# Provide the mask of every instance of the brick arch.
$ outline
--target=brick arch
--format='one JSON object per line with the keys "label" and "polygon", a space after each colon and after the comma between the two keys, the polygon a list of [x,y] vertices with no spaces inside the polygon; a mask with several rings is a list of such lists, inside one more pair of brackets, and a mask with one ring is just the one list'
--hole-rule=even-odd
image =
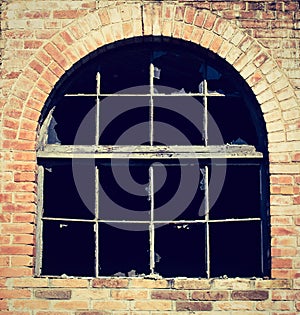
{"label": "brick arch", "polygon": [[[288,80],[265,49],[252,38],[233,24],[206,10],[200,10],[191,6],[166,3],[149,3],[142,5],[133,3],[125,6],[124,4],[102,8],[75,21],[61,30],[46,43],[32,58],[17,81],[11,96],[8,102],[6,110],[17,107],[22,111],[17,139],[24,139],[24,133],[36,131],[41,110],[52,89],[66,71],[71,68],[74,64],[98,48],[123,39],[147,35],[160,35],[178,38],[195,43],[215,53],[224,59],[235,68],[246,81],[256,96],[263,112],[269,136],[269,146],[276,145],[274,134],[278,135],[285,140],[283,109],[296,103],[294,92],[290,85]],[[34,144],[30,143],[27,148],[34,149]]]}

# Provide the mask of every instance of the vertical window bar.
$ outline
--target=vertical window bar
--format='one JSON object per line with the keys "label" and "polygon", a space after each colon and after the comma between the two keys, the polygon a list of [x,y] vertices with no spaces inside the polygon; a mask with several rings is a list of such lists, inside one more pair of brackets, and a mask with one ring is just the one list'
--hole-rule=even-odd
{"label": "vertical window bar", "polygon": [[37,183],[38,191],[37,212],[37,227],[36,244],[37,252],[35,266],[35,273],[38,277],[39,276],[41,275],[43,251],[43,222],[42,218],[43,214],[43,204],[44,172],[44,167],[39,165],[38,170]]}
{"label": "vertical window bar", "polygon": [[204,98],[204,134],[204,138],[205,146],[209,145],[208,144],[208,101],[207,97],[208,95],[207,78],[207,65],[205,65],[204,82],[203,90]]}
{"label": "vertical window bar", "polygon": [[264,162],[260,165],[260,195],[261,227],[261,270],[263,275],[266,275],[268,271],[271,268],[269,259],[270,255],[269,248],[268,244],[270,243],[269,234],[270,236],[270,230],[268,224],[267,226],[268,219],[268,215],[270,215],[266,212],[265,205],[269,202],[266,196],[268,195],[265,188],[270,186],[265,183],[267,177],[266,170],[266,166]]}
{"label": "vertical window bar", "polygon": [[206,267],[207,277],[210,278],[210,235],[209,216],[209,195],[208,184],[209,180],[208,175],[208,166],[205,166],[204,171],[205,192],[205,207],[206,235]]}
{"label": "vertical window bar", "polygon": [[154,66],[151,62],[150,67],[150,99],[149,118],[149,133],[150,143],[151,147],[153,145],[154,131],[154,103],[153,99],[154,91]]}
{"label": "vertical window bar", "polygon": [[96,165],[95,167],[95,223],[94,227],[95,237],[95,273],[96,277],[99,277],[99,267],[100,269],[99,262],[99,220],[99,179],[100,181],[99,174],[99,169]]}
{"label": "vertical window bar", "polygon": [[97,96],[96,97],[96,112],[95,116],[96,122],[95,141],[95,144],[98,145],[100,136],[100,78],[101,80],[100,74],[101,73],[97,72],[96,77],[96,92]]}
{"label": "vertical window bar", "polygon": [[[99,262],[99,225],[98,221],[99,217],[99,179],[100,181],[99,174],[99,169],[96,165],[95,168],[95,226],[94,224],[95,232],[95,274],[97,278],[99,275],[99,267],[100,269]],[[96,119],[95,145],[98,145],[100,137],[100,83],[101,77],[99,72],[97,72],[96,77],[96,114],[95,113]]]}
{"label": "vertical window bar", "polygon": [[149,187],[150,207],[150,219],[149,232],[150,252],[150,269],[152,275],[154,273],[155,263],[155,254],[154,237],[155,239],[154,230],[154,183],[153,170],[153,166],[150,166],[149,171]]}

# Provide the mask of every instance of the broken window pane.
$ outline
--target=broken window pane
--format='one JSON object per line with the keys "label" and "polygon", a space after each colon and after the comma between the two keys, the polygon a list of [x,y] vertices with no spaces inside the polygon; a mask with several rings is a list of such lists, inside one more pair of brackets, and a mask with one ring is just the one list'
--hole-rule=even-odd
{"label": "broken window pane", "polygon": [[91,169],[90,165],[81,163],[78,166],[77,170],[80,174],[80,182],[75,183],[71,162],[66,162],[66,164],[56,165],[50,165],[45,167],[44,176],[44,217],[63,218],[94,219],[95,199],[95,176]]}
{"label": "broken window pane", "polygon": [[[164,161],[153,163],[154,191],[154,219],[159,221],[188,220],[198,220],[204,217],[205,213],[204,201],[205,191],[205,186],[203,174],[198,165],[191,165],[189,160],[185,161],[181,161],[182,165],[176,160],[172,164],[166,160]],[[197,162],[195,159],[193,162]]]}
{"label": "broken window pane", "polygon": [[81,130],[81,134],[80,137],[77,137],[76,144],[80,144],[89,145],[95,144],[95,97],[81,97],[77,96],[75,97],[66,97],[62,98],[60,102],[56,107],[53,113],[53,116],[56,122],[56,126],[54,127],[56,134],[62,145],[69,145],[74,144],[77,132]]}
{"label": "broken window pane", "polygon": [[198,70],[202,61],[190,54],[179,53],[174,49],[172,50],[166,50],[165,54],[156,55],[153,61],[154,65],[161,70],[159,78],[155,79],[154,83],[157,90],[161,93],[161,87],[159,86],[171,87],[179,91],[183,88],[186,93],[198,93],[198,88],[199,82],[203,80],[203,76]]}
{"label": "broken window pane", "polygon": [[206,72],[207,85],[208,93],[216,93],[228,96],[239,96],[238,88],[237,88],[239,83],[238,82],[237,78],[233,77],[232,72],[228,69],[224,68],[222,72],[221,72],[214,67],[210,65],[207,65]]}
{"label": "broken window pane", "polygon": [[134,45],[130,46],[132,47],[125,50],[121,49],[121,50],[116,49],[115,51],[110,50],[103,54],[100,63],[98,60],[98,67],[100,68],[101,78],[101,93],[108,94],[116,93],[128,88],[142,86],[149,86],[149,67],[150,51],[146,44],[144,48],[139,46],[138,48]]}
{"label": "broken window pane", "polygon": [[[140,145],[149,143],[149,104],[150,100],[149,97],[120,96],[118,97],[108,97],[101,101],[100,110],[100,137],[99,144],[104,145]],[[129,93],[138,93],[140,88],[138,86],[137,88],[129,89]]]}
{"label": "broken window pane", "polygon": [[149,179],[149,161],[146,165],[144,161],[133,163],[125,166],[123,161],[118,161],[122,164],[120,165],[116,159],[110,164],[110,162],[100,165],[99,170],[100,181],[99,198],[100,203],[99,210],[99,218],[109,220],[129,220],[148,221],[150,217]]}
{"label": "broken window pane", "polygon": [[[229,144],[239,138],[243,139],[247,143],[251,145],[257,145],[257,135],[248,110],[246,106],[241,98],[213,97],[208,98],[208,110],[209,114],[208,125],[208,145],[214,145]],[[216,135],[216,128],[218,128],[222,135],[224,143],[220,143],[220,139]]]}
{"label": "broken window pane", "polygon": [[252,222],[241,222],[219,223],[211,223],[210,227],[211,269],[211,276],[214,277],[224,276],[225,275],[229,277],[244,277],[261,276],[261,223],[256,221]]}
{"label": "broken window pane", "polygon": [[154,104],[154,142],[167,145],[204,145],[204,133],[203,118],[204,108],[202,103],[198,100],[190,96],[170,97],[171,98],[155,96],[153,100]]}
{"label": "broken window pane", "polygon": [[56,221],[45,221],[43,223],[43,264],[42,271],[43,275],[61,276],[65,275],[70,276],[95,276],[95,244],[93,241],[95,238],[94,227],[94,223],[80,222]]}
{"label": "broken window pane", "polygon": [[149,274],[150,270],[149,263],[150,261],[149,228],[148,224],[113,223],[114,226],[103,223],[99,224],[99,254],[100,266],[99,275],[104,276],[109,276],[120,275],[126,276],[133,275],[137,276],[143,274]]}
{"label": "broken window pane", "polygon": [[155,271],[164,277],[205,277],[206,274],[205,269],[205,228],[204,224],[169,224],[155,229],[155,253],[160,257],[159,262],[156,262]]}
{"label": "broken window pane", "polygon": [[[259,165],[227,165],[225,181],[221,193],[216,202],[212,207],[210,211],[210,219],[247,218],[258,218],[261,216],[260,211],[260,170]],[[223,166],[213,166],[217,168]]]}

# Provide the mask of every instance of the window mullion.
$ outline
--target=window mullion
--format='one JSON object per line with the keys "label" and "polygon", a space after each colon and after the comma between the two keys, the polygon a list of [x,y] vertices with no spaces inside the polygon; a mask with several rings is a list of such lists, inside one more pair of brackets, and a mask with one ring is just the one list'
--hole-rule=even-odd
{"label": "window mullion", "polygon": [[38,170],[37,184],[38,186],[38,199],[37,208],[38,208],[37,215],[37,233],[36,237],[37,249],[37,254],[35,266],[35,272],[37,276],[40,276],[41,274],[43,254],[43,240],[42,242],[43,236],[42,237],[43,231],[43,219],[42,221],[43,213],[43,201],[44,179],[44,167],[39,165]]}
{"label": "window mullion", "polygon": [[95,170],[95,221],[94,225],[95,231],[95,274],[97,278],[99,275],[99,270],[100,266],[99,261],[100,260],[99,253],[99,209],[100,205],[99,200],[99,179],[100,181],[99,174],[99,169],[96,165]]}
{"label": "window mullion", "polygon": [[150,67],[150,72],[149,70],[150,79],[150,97],[149,116],[149,137],[150,145],[153,146],[154,130],[154,103],[153,99],[154,89],[154,66],[151,62]]}
{"label": "window mullion", "polygon": [[210,270],[210,234],[209,215],[209,188],[208,190],[209,184],[209,179],[208,166],[205,166],[204,170],[205,190],[205,211],[206,239],[206,267],[207,277],[210,278],[211,271]]}
{"label": "window mullion", "polygon": [[150,216],[149,233],[150,253],[150,270],[151,274],[154,274],[155,264],[155,245],[154,241],[155,237],[154,214],[154,177],[153,166],[150,166],[149,171],[149,187],[150,207]]}
{"label": "window mullion", "polygon": [[203,90],[204,98],[204,118],[204,127],[203,125],[204,131],[204,138],[205,146],[209,145],[208,144],[208,100],[207,95],[208,97],[207,77],[207,65],[205,65],[204,70]]}
{"label": "window mullion", "polygon": [[101,73],[97,72],[96,79],[96,112],[95,117],[96,121],[95,124],[96,128],[95,133],[95,145],[98,145],[99,141],[100,133],[100,78],[101,80],[100,74]]}

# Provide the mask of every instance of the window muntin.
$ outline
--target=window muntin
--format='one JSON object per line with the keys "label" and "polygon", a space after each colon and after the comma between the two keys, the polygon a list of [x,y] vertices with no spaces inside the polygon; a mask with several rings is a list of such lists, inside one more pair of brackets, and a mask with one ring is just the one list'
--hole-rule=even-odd
{"label": "window muntin", "polygon": [[[65,96],[50,106],[56,106],[51,117],[58,124],[52,130],[61,144],[46,141],[39,152],[41,181],[44,188],[44,202],[40,228],[43,240],[43,250],[40,245],[37,273],[45,275],[96,276],[132,276],[157,273],[165,277],[184,276],[190,277],[239,276],[259,276],[267,273],[266,241],[263,237],[266,232],[266,208],[263,204],[264,180],[266,169],[261,149],[263,141],[258,136],[259,127],[255,126],[246,100],[228,70],[211,66],[208,58],[200,58],[189,50],[170,45],[147,43],[135,48],[116,49],[104,54],[84,70],[82,77],[74,76],[64,92]],[[191,193],[190,203],[183,205],[177,202],[169,204],[165,201],[178,193],[182,169],[199,174],[198,182],[185,185]],[[74,165],[74,157],[80,166],[80,174],[87,174],[84,183],[88,192],[83,201],[78,199],[78,189],[71,179],[71,169]],[[115,176],[120,179],[126,173],[139,183],[143,191],[138,197],[118,188]],[[213,169],[221,174],[228,171],[219,199],[215,202],[214,192],[211,188]],[[87,234],[79,241],[79,246],[84,243],[80,259],[81,269],[69,257],[76,259],[76,240],[70,241],[76,227]],[[139,123],[145,124],[139,130],[139,137],[120,137],[124,131]],[[65,239],[56,250],[52,240],[47,240],[53,228],[53,234]],[[49,201],[54,199],[55,189],[60,190],[62,200],[66,190],[66,201],[61,204]],[[169,185],[162,185],[158,179],[167,172]],[[213,132],[215,121],[226,141]],[[88,132],[79,138],[75,131],[81,127]],[[170,134],[164,138],[164,125],[172,126]],[[176,137],[178,128],[189,141],[188,146],[184,138]],[[92,118],[82,127],[81,121],[87,114]],[[253,258],[252,263],[240,258],[243,250],[243,256]],[[63,246],[69,246],[68,255],[63,254]],[[244,244],[248,245],[250,257],[243,248]],[[66,262],[58,267],[57,258]],[[137,92],[131,86],[142,85]],[[58,169],[64,170],[61,181]],[[49,176],[49,166],[55,172]],[[192,98],[198,102],[188,102]]]}

